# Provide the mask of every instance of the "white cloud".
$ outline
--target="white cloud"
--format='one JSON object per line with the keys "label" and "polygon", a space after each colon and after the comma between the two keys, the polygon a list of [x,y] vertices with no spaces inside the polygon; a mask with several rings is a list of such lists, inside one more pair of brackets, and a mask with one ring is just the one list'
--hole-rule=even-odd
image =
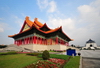
{"label": "white cloud", "polygon": [[22,26],[22,25],[24,21],[24,20],[21,19],[17,16],[13,16],[14,20],[14,22],[20,25],[21,28]]}
{"label": "white cloud", "polygon": [[2,18],[0,18],[0,20],[5,20]]}
{"label": "white cloud", "polygon": [[99,43],[100,45],[99,39],[100,41],[100,36],[99,38],[100,32],[100,0],[97,0],[93,2],[88,5],[82,5],[78,7],[77,8],[79,12],[79,16],[76,16],[76,19],[68,18],[64,19],[60,17],[55,16],[56,15],[58,14],[56,12],[55,15],[52,14],[51,17],[49,14],[49,19],[47,23],[52,27],[50,28],[55,28],[61,26],[62,26],[64,31],[70,38],[74,39],[74,41],[70,43],[70,44],[74,43],[72,44],[79,45],[85,45],[86,41],[91,38],[92,39],[96,41],[98,45]]}
{"label": "white cloud", "polygon": [[51,1],[49,4],[49,10],[48,8],[47,12],[54,12],[58,9],[57,8],[55,1]]}
{"label": "white cloud", "polygon": [[37,0],[37,3],[41,11],[42,10],[44,9],[47,8],[48,4],[48,0]]}
{"label": "white cloud", "polygon": [[0,32],[3,32],[4,30],[4,29],[0,27]]}
{"label": "white cloud", "polygon": [[56,11],[57,9],[56,2],[52,0],[53,1],[43,0],[37,0],[37,3],[41,11],[45,9],[46,9],[48,13],[52,13]]}
{"label": "white cloud", "polygon": [[4,11],[5,12],[9,12],[7,11],[11,8],[6,5],[4,7],[0,7],[0,9]]}
{"label": "white cloud", "polygon": [[[98,45],[99,43],[100,45],[99,39],[100,41],[100,36],[99,38],[100,32],[100,0],[96,0],[92,2],[88,5],[84,5],[86,4],[77,7],[78,12],[79,10],[79,14],[78,17],[77,15],[75,19],[71,18],[66,18],[66,16],[58,10],[59,13],[52,14],[48,14],[48,18],[47,25],[49,25],[50,28],[56,28],[60,26],[62,26],[63,30],[70,38],[74,39],[74,41],[69,43],[71,44],[80,45],[82,45],[80,46],[85,45],[86,41],[91,38],[92,39],[96,41]],[[46,5],[45,9],[47,9],[47,12],[50,13],[57,12],[57,7],[56,2],[52,0],[53,1],[51,1],[47,3],[49,5]],[[60,16],[63,15],[63,17]]]}
{"label": "white cloud", "polygon": [[74,20],[73,20],[70,18],[64,19],[60,18],[56,18],[50,17],[48,22],[52,27],[53,28],[61,26],[66,30],[67,28],[67,30],[71,30],[74,29]]}
{"label": "white cloud", "polygon": [[10,29],[8,24],[0,22],[0,32],[4,32],[6,30]]}
{"label": "white cloud", "polygon": [[[4,28],[2,27],[4,27],[2,23],[0,21],[0,32],[4,32]],[[0,20],[3,20],[3,18],[0,18]]]}
{"label": "white cloud", "polygon": [[74,34],[72,35],[71,33],[71,36],[75,39],[74,43],[79,44],[84,44],[85,46],[85,42],[89,39],[91,38],[92,39],[96,41],[98,45],[99,43],[100,45],[98,36],[100,33],[100,0],[97,0],[93,2],[88,5],[82,5],[78,7],[79,15],[79,16],[75,23],[77,28],[76,27],[75,31],[71,32]]}

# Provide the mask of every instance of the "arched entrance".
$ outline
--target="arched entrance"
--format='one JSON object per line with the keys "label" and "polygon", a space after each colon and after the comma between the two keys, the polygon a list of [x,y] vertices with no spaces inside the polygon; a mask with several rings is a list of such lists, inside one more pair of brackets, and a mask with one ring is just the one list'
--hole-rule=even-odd
{"label": "arched entrance", "polygon": [[93,47],[92,43],[91,45],[90,43],[90,47]]}

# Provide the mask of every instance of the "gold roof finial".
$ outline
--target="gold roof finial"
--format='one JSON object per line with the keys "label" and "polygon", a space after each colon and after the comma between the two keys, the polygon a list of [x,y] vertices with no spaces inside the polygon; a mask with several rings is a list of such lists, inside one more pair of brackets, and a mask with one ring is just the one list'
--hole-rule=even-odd
{"label": "gold roof finial", "polygon": [[38,21],[38,18],[35,18],[34,21]]}
{"label": "gold roof finial", "polygon": [[27,15],[25,19],[28,20],[29,20],[29,17]]}

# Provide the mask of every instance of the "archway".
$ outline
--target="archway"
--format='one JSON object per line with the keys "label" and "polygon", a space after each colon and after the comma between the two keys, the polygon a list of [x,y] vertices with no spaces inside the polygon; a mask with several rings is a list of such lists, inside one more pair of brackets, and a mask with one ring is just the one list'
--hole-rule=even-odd
{"label": "archway", "polygon": [[90,43],[90,47],[93,47],[92,43],[91,45]]}

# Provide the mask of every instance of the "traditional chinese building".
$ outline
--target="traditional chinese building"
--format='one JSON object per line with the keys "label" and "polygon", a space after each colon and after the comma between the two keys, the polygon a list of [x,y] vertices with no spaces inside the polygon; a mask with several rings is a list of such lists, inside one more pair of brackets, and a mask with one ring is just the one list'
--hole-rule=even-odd
{"label": "traditional chinese building", "polygon": [[46,50],[51,50],[49,49],[54,50],[66,50],[68,45],[69,45],[69,41],[72,41],[72,39],[71,39],[63,32],[62,27],[59,27],[54,29],[50,29],[45,22],[45,24],[40,23],[37,18],[35,18],[33,23],[31,20],[30,22],[29,17],[26,17],[23,25],[19,33],[14,35],[10,35],[7,37],[10,37],[14,39],[14,44],[17,44],[15,45],[20,46],[24,48],[30,49],[35,51]]}
{"label": "traditional chinese building", "polygon": [[86,41],[85,47],[81,48],[84,49],[96,49],[100,48],[100,47],[98,47],[95,41],[91,39],[87,40],[89,41]]}

